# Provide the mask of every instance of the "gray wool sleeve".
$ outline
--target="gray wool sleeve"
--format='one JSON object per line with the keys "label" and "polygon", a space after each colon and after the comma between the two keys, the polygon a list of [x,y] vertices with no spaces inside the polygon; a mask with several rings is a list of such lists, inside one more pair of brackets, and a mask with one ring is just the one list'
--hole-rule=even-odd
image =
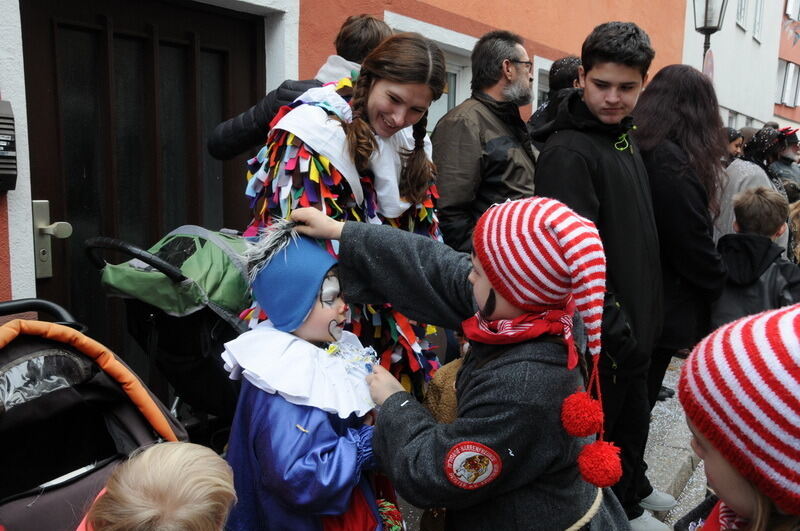
{"label": "gray wool sleeve", "polygon": [[389,303],[400,312],[411,319],[456,330],[462,321],[472,315],[476,310],[468,277],[472,267],[469,254],[455,251],[446,245],[430,238],[386,226],[354,222],[346,222],[340,239],[339,258],[339,274],[346,300],[351,302],[374,304]]}
{"label": "gray wool sleeve", "polygon": [[[539,481],[540,476],[553,470],[574,466],[574,454],[578,440],[568,436],[561,426],[560,413],[562,400],[577,388],[577,372],[565,370],[563,361],[555,365],[530,361],[538,355],[524,346],[517,346],[518,352],[510,354],[511,360],[500,359],[473,373],[459,394],[459,417],[451,424],[438,424],[426,409],[408,393],[398,392],[387,399],[379,411],[373,443],[378,460],[398,491],[406,500],[420,507],[469,507]],[[491,464],[497,475],[471,486],[457,481],[458,461],[452,462],[452,457],[479,445],[496,460]],[[563,347],[544,346],[561,357],[565,355]],[[569,474],[578,474],[571,467]]]}

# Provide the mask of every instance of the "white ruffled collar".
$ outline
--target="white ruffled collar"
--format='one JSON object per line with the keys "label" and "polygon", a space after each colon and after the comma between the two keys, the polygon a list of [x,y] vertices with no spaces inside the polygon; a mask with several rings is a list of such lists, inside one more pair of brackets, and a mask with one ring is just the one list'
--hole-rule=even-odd
{"label": "white ruffled collar", "polygon": [[344,420],[354,413],[360,418],[374,408],[365,379],[369,371],[367,365],[375,362],[374,349],[362,346],[354,334],[344,331],[341,340],[333,344],[327,351],[291,334],[277,330],[268,320],[226,344],[222,357],[231,379],[239,380],[244,376],[251,384],[268,393],[278,393],[290,403],[314,407],[336,415]]}

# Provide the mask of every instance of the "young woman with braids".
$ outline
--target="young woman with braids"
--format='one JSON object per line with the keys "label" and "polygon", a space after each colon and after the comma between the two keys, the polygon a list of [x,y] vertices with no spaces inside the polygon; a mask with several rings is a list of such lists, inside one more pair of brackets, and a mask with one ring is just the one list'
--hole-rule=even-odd
{"label": "young woman with braids", "polygon": [[[446,77],[444,55],[433,42],[417,34],[401,33],[387,39],[365,58],[358,76],[307,91],[290,106],[283,107],[273,121],[267,143],[249,163],[247,194],[251,199],[254,215],[248,234],[252,235],[275,218],[288,218],[293,209],[313,205],[334,219],[384,224],[440,239],[435,209],[436,193],[430,143],[426,131],[428,107],[443,94]],[[352,331],[378,351],[383,364],[410,376],[408,383],[420,392],[425,377],[439,365],[424,339],[426,327],[414,325],[389,307],[353,306],[351,320]],[[335,255],[339,247],[329,244],[329,251]]]}

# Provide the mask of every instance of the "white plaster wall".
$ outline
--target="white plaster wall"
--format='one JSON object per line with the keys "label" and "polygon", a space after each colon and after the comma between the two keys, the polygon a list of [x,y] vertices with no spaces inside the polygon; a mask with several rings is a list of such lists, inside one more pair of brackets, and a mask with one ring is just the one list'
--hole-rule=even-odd
{"label": "white plaster wall", "polygon": [[[784,2],[776,0],[764,0],[760,41],[753,38],[753,27],[755,0],[748,0],[748,10],[744,29],[736,23],[737,0],[729,0],[721,30],[710,36],[714,62],[714,83],[720,105],[763,122],[771,120],[774,112],[773,104],[777,72],[779,41]],[[704,36],[695,31],[693,0],[687,0],[684,39],[683,62],[701,70]],[[723,116],[723,123],[727,123],[727,116]]]}
{"label": "white plaster wall", "polygon": [[14,299],[31,297],[35,296],[35,282],[31,211],[30,172],[24,75],[20,16],[18,0],[0,0],[0,11],[3,15],[0,19],[0,95],[12,105],[15,120],[18,173],[16,189],[8,192],[9,242],[10,251],[12,295]]}
{"label": "white plaster wall", "polygon": [[[0,19],[0,96],[12,104],[15,119],[18,174],[16,189],[8,193],[9,238],[12,297],[16,299],[36,296],[36,292],[33,247],[31,211],[31,182],[29,158],[24,72],[19,0],[0,0],[0,11],[3,15]],[[263,16],[265,21],[266,91],[276,87],[285,79],[297,79],[298,70],[299,0],[196,0],[213,5]]]}
{"label": "white plaster wall", "polygon": [[779,124],[781,128],[784,127],[800,128],[800,123],[793,121],[781,116],[773,115],[769,120],[774,121]]}

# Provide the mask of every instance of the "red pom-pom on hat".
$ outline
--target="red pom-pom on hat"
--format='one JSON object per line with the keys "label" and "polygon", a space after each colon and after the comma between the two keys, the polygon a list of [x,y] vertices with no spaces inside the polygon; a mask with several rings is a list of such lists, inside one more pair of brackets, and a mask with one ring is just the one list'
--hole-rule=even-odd
{"label": "red pom-pom on hat", "polygon": [[604,419],[602,405],[600,401],[591,397],[587,391],[573,393],[565,399],[562,404],[561,418],[562,424],[567,432],[572,436],[577,437],[586,437],[600,432],[603,426]]}
{"label": "red pom-pom on hat", "polygon": [[611,443],[603,440],[599,440],[585,446],[581,451],[577,459],[579,470],[584,480],[598,487],[609,487],[617,483],[620,479],[622,475],[622,466],[620,456],[619,458],[620,449]]}

